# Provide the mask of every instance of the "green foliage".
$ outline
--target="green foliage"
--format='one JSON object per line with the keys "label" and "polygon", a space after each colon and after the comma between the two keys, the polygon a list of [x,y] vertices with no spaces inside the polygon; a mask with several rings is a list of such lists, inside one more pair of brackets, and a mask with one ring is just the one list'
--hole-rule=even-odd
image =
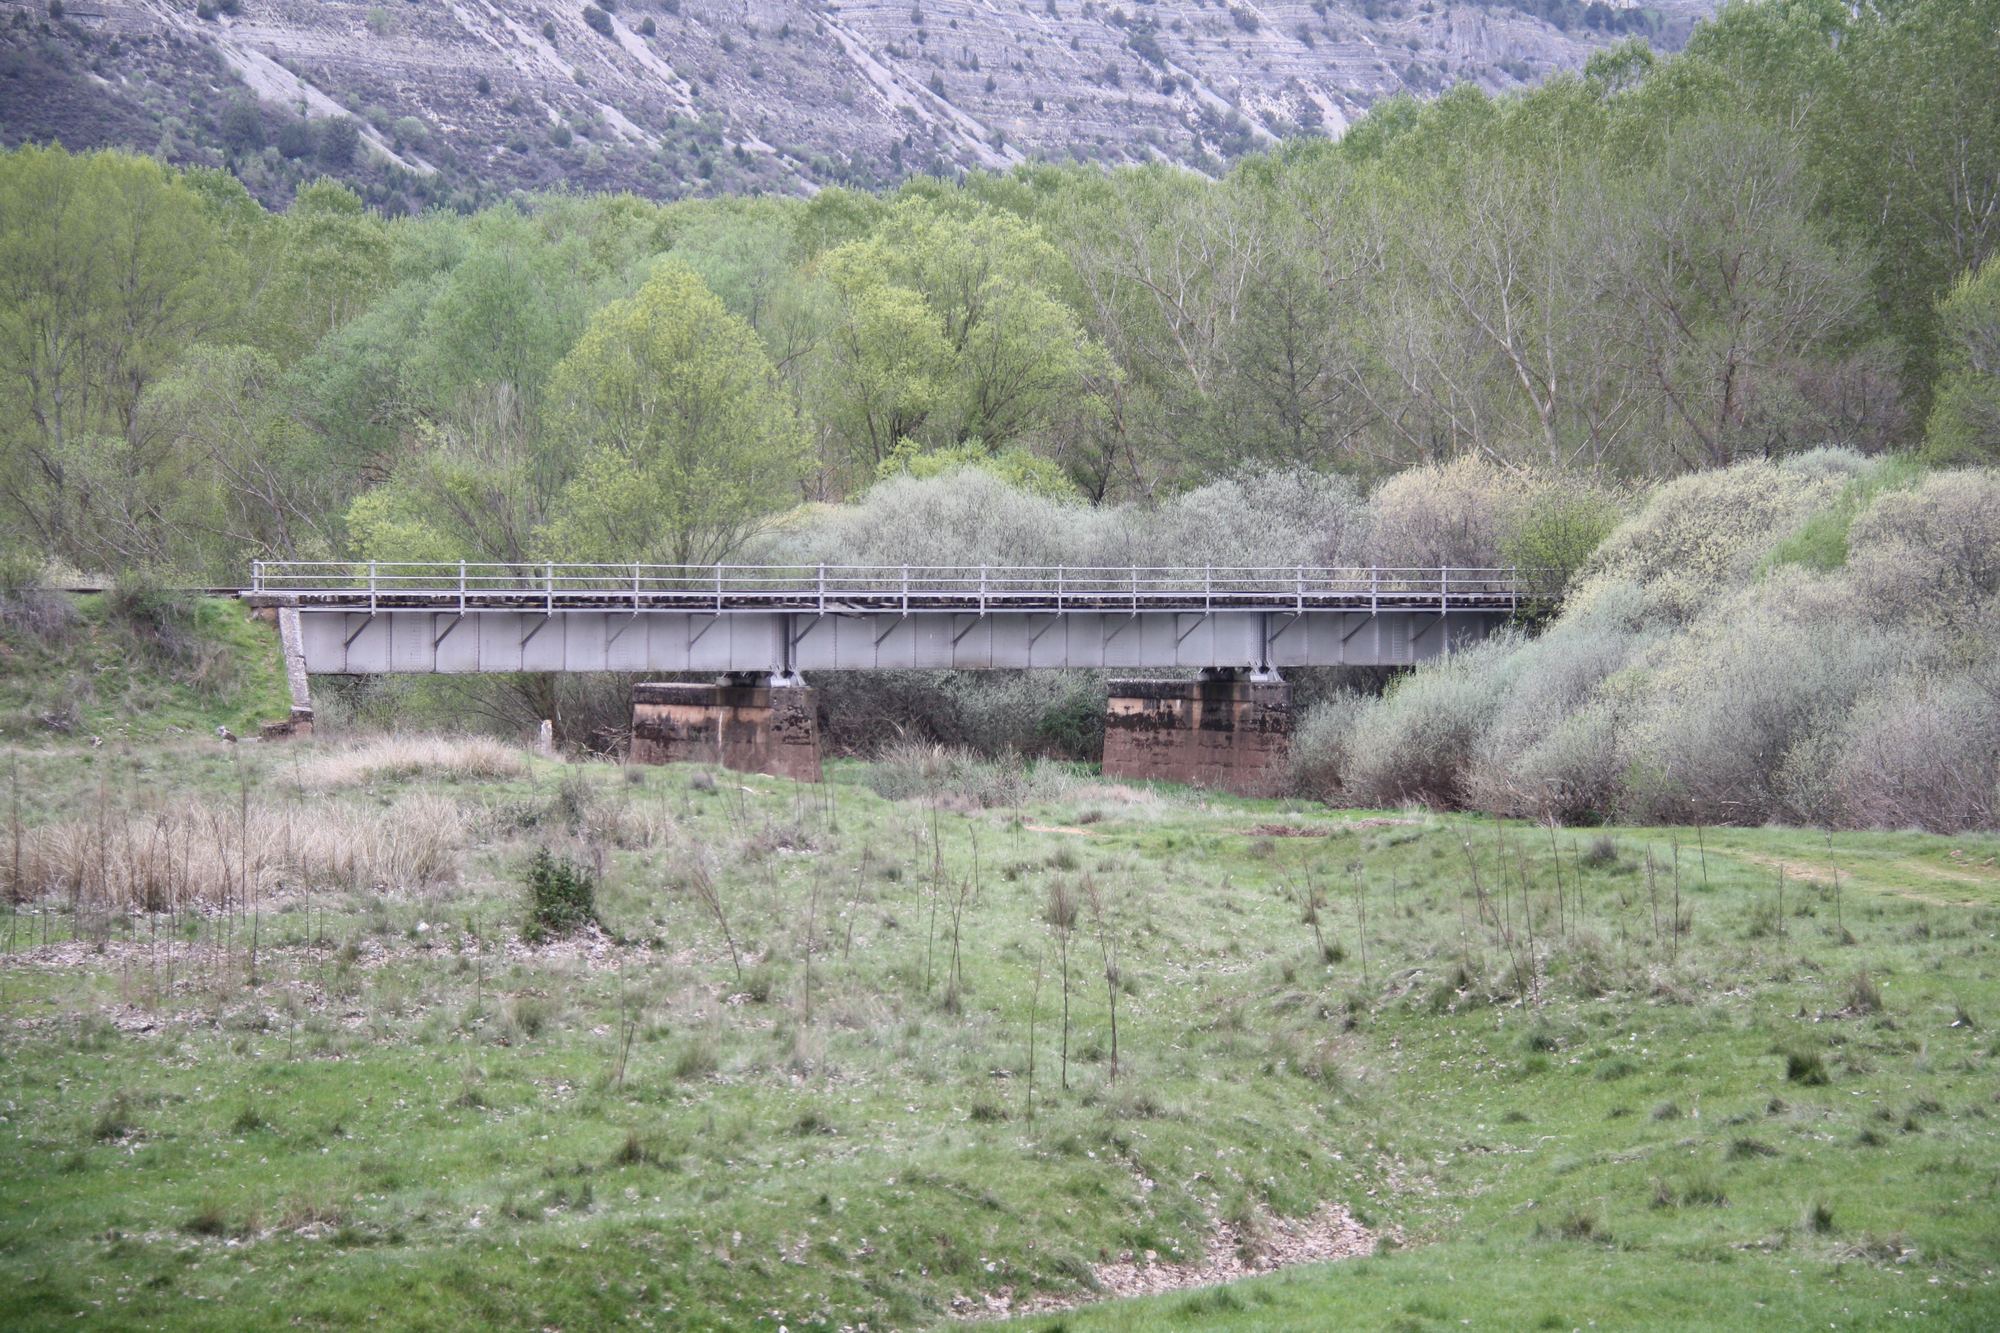
{"label": "green foliage", "polygon": [[[449,175],[469,170],[422,120],[380,112],[300,118],[241,100],[205,108],[229,169],[171,170],[152,158],[23,146],[0,158],[0,463],[0,548],[42,551],[87,576],[143,564],[219,584],[256,556],[530,558],[547,553],[712,558],[797,500],[852,501],[877,483],[992,473],[1032,492],[1157,511],[1160,556],[1220,561],[1245,540],[1305,559],[1526,564],[1551,571],[1545,600],[1637,582],[1652,608],[1691,607],[1749,562],[1826,574],[1842,568],[1846,526],[1871,497],[1819,504],[1841,478],[1754,469],[1678,512],[1687,541],[1654,543],[1679,578],[1634,577],[1616,535],[1593,554],[1634,483],[1835,446],[1871,455],[1924,438],[1939,467],[1995,458],[2000,154],[2000,0],[1840,5],[1780,0],[1726,8],[1671,57],[1630,44],[1596,54],[1582,75],[1499,98],[1462,83],[1430,102],[1386,98],[1336,143],[1300,136],[1218,174],[1030,163],[1001,174],[914,178],[896,191],[651,203],[631,195],[522,195],[481,210],[406,176],[368,145],[384,133]],[[728,193],[764,171],[709,122],[661,127],[661,189]],[[1137,61],[1159,54],[1151,18],[1118,16]],[[1589,752],[1616,721],[1606,712],[1572,726],[1568,743]],[[1249,474],[1318,481],[1204,495]],[[1199,506],[1227,501],[1229,528],[1210,538]],[[686,415],[698,401],[731,405],[696,429]],[[1269,535],[1240,511],[1279,504]],[[1367,532],[1353,523],[1367,487],[1376,490]],[[586,21],[615,32],[608,5],[588,5]],[[591,128],[579,165],[607,143]]]}
{"label": "green foliage", "polygon": [[545,847],[537,850],[527,869],[528,917],[523,936],[532,942],[573,934],[597,924],[597,881],[592,871],[583,864],[552,853]]}
{"label": "green foliage", "polygon": [[920,480],[944,477],[961,468],[977,468],[994,475],[1012,487],[1050,499],[1077,499],[1077,488],[1058,463],[1018,447],[991,453],[980,440],[969,440],[962,444],[927,450],[905,436],[877,466],[877,477],[886,478],[902,474]]}
{"label": "green foliage", "polygon": [[2000,263],[1990,259],[1975,272],[1966,272],[1940,307],[1943,366],[1929,423],[1925,455],[1940,465],[1991,464],[2000,460]]}
{"label": "green foliage", "polygon": [[573,560],[659,560],[677,564],[708,563],[734,550],[756,525],[787,503],[803,459],[804,440],[792,410],[779,393],[775,372],[750,326],[728,312],[690,269],[672,262],[660,265],[636,295],[601,309],[552,377],[556,429],[581,460],[575,477],[560,494],[542,534],[551,553]]}
{"label": "green foliage", "polygon": [[1585,479],[1556,477],[1545,482],[1528,497],[1514,520],[1512,531],[1500,540],[1500,552],[1506,564],[1525,570],[1536,571],[1542,596],[1558,602],[1622,517],[1615,499]]}

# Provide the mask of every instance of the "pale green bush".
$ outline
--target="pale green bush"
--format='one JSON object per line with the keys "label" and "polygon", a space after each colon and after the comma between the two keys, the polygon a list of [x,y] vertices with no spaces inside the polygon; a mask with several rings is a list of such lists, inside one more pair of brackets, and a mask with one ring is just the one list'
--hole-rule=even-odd
{"label": "pale green bush", "polygon": [[1346,788],[1363,803],[1389,806],[1412,800],[1445,807],[1460,804],[1469,772],[1503,699],[1516,678],[1519,639],[1504,633],[1479,647],[1450,655],[1399,680],[1378,703],[1361,714],[1350,741]]}
{"label": "pale green bush", "polygon": [[1622,741],[1628,762],[1626,803],[1634,816],[1655,821],[1761,822],[1774,817],[1810,815],[1806,793],[1781,781],[1782,774],[1802,771],[1792,756],[1817,754],[1873,680],[1900,661],[1908,645],[1859,623],[1835,590],[1806,572],[1792,570],[1754,584],[1716,602],[1687,630],[1650,653],[1643,694],[1636,700]]}
{"label": "pale green bush", "polygon": [[1927,673],[1894,678],[1855,709],[1828,777],[1842,822],[1868,826],[1917,827],[1939,832],[2000,826],[2000,672],[1990,664],[1981,672]]}
{"label": "pale green bush", "polygon": [[1638,657],[1655,636],[1645,634],[1619,615],[1616,598],[1602,598],[1589,614],[1565,619],[1542,637],[1525,642],[1510,662],[1514,685],[1499,701],[1468,778],[1467,797],[1478,806],[1506,814],[1541,815],[1556,811],[1572,818],[1595,809],[1606,794],[1607,771],[1617,769],[1615,752],[1606,753],[1615,737],[1614,710],[1597,696],[1605,681]]}
{"label": "pale green bush", "polygon": [[1384,481],[1372,496],[1366,563],[1393,566],[1495,567],[1504,563],[1503,549],[1534,489],[1526,476],[1469,456],[1444,465],[1426,464],[1403,471]]}
{"label": "pale green bush", "polygon": [[1975,622],[1986,604],[2000,594],[2000,470],[1953,470],[1928,476],[1912,489],[1883,492],[1855,518],[1849,532],[1851,586],[1869,614],[1881,621],[1909,626],[1928,624],[1961,629]]}
{"label": "pale green bush", "polygon": [[1373,700],[1342,689],[1302,712],[1296,721],[1288,752],[1287,789],[1295,794],[1329,802],[1338,800],[1345,792],[1353,732]]}
{"label": "pale green bush", "polygon": [[1371,563],[1366,541],[1369,524],[1368,509],[1351,483],[1343,478],[1300,470],[1259,472],[1214,482],[1169,500],[1154,514],[1136,519],[1138,557],[1149,564],[1266,566]]}
{"label": "pale green bush", "polygon": [[[1356,705],[1338,736],[1301,725],[1311,744],[1300,771],[1331,764],[1340,778],[1301,789],[1363,802],[1417,799],[1574,823],[1612,817],[1668,822],[1792,821],[1960,829],[1994,823],[2000,757],[2000,471],[1911,474],[1907,463],[1869,461],[1842,450],[1818,450],[1782,464],[1753,463],[1668,484],[1602,545],[1566,611],[1536,640],[1506,638],[1420,669],[1381,699]],[[1771,557],[1829,514],[1839,530],[1805,543],[1814,559]]]}
{"label": "pale green bush", "polygon": [[1577,589],[1572,604],[1585,607],[1612,586],[1631,583],[1644,591],[1643,617],[1685,624],[1725,588],[1746,580],[1770,546],[1838,493],[1841,483],[1820,460],[1798,468],[1755,462],[1675,479],[1655,490],[1640,513],[1613,533],[1598,549]]}

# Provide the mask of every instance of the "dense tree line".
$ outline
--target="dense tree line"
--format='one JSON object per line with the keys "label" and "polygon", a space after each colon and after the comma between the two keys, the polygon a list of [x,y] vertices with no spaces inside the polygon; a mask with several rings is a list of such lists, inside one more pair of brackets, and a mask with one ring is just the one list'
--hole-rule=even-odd
{"label": "dense tree line", "polygon": [[384,220],[330,181],[304,189],[287,213],[268,214],[226,172],[172,172],[141,156],[26,148],[0,164],[0,534],[8,548],[89,572],[151,566],[206,580],[234,579],[252,555],[714,560],[799,502],[851,499],[882,476],[978,463],[1039,494],[1156,506],[1214,476],[1253,467],[1344,474],[1363,486],[1404,468],[1474,457],[1504,470],[1587,471],[1605,480],[1676,474],[1835,444],[1870,453],[1923,446],[1959,462],[2000,455],[1994,251],[2000,244],[2000,0],[1788,1],[1729,7],[1671,60],[1625,45],[1531,93],[1496,100],[1462,87],[1429,104],[1386,103],[1337,143],[1298,140],[1212,181],[1184,171],[1046,166],[868,194],[654,204],[631,196],[537,196],[472,214]]}

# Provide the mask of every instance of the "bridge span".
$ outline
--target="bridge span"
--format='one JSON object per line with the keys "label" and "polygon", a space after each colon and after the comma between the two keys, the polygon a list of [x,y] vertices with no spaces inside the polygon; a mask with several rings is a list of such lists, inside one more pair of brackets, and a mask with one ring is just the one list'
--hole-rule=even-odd
{"label": "bridge span", "polygon": [[713,683],[641,683],[634,687],[629,757],[634,763],[694,760],[808,780],[820,777],[818,703],[802,672],[896,669],[1074,668],[1199,671],[1199,678],[1112,680],[1108,694],[1103,755],[1106,775],[1199,783],[1255,796],[1283,786],[1293,711],[1282,668],[1313,666],[1408,666],[1483,638],[1518,611],[1523,594],[1514,570],[1442,568],[721,565],[257,562],[244,598],[279,621],[295,705],[289,733],[311,729],[308,674],[599,672],[711,676]]}
{"label": "bridge span", "polygon": [[338,562],[257,562],[245,599],[296,613],[304,670],[314,674],[545,672],[715,673],[785,683],[814,670],[1051,668],[1232,670],[1264,675],[1290,666],[1407,666],[1479,639],[1518,610],[1521,589],[1513,569],[1288,567],[724,566]]}

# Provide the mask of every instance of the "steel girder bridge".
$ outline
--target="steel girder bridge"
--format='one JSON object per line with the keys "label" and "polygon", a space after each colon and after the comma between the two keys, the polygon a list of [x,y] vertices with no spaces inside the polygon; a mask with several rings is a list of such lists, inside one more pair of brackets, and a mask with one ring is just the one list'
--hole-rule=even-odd
{"label": "steel girder bridge", "polygon": [[1407,666],[1483,638],[1518,611],[1525,594],[1513,569],[1166,566],[850,566],[323,562],[256,562],[244,599],[277,609],[289,656],[311,674],[542,672],[714,673],[795,684],[801,672],[885,669],[1106,668],[1203,669],[1269,678],[1287,666]]}

